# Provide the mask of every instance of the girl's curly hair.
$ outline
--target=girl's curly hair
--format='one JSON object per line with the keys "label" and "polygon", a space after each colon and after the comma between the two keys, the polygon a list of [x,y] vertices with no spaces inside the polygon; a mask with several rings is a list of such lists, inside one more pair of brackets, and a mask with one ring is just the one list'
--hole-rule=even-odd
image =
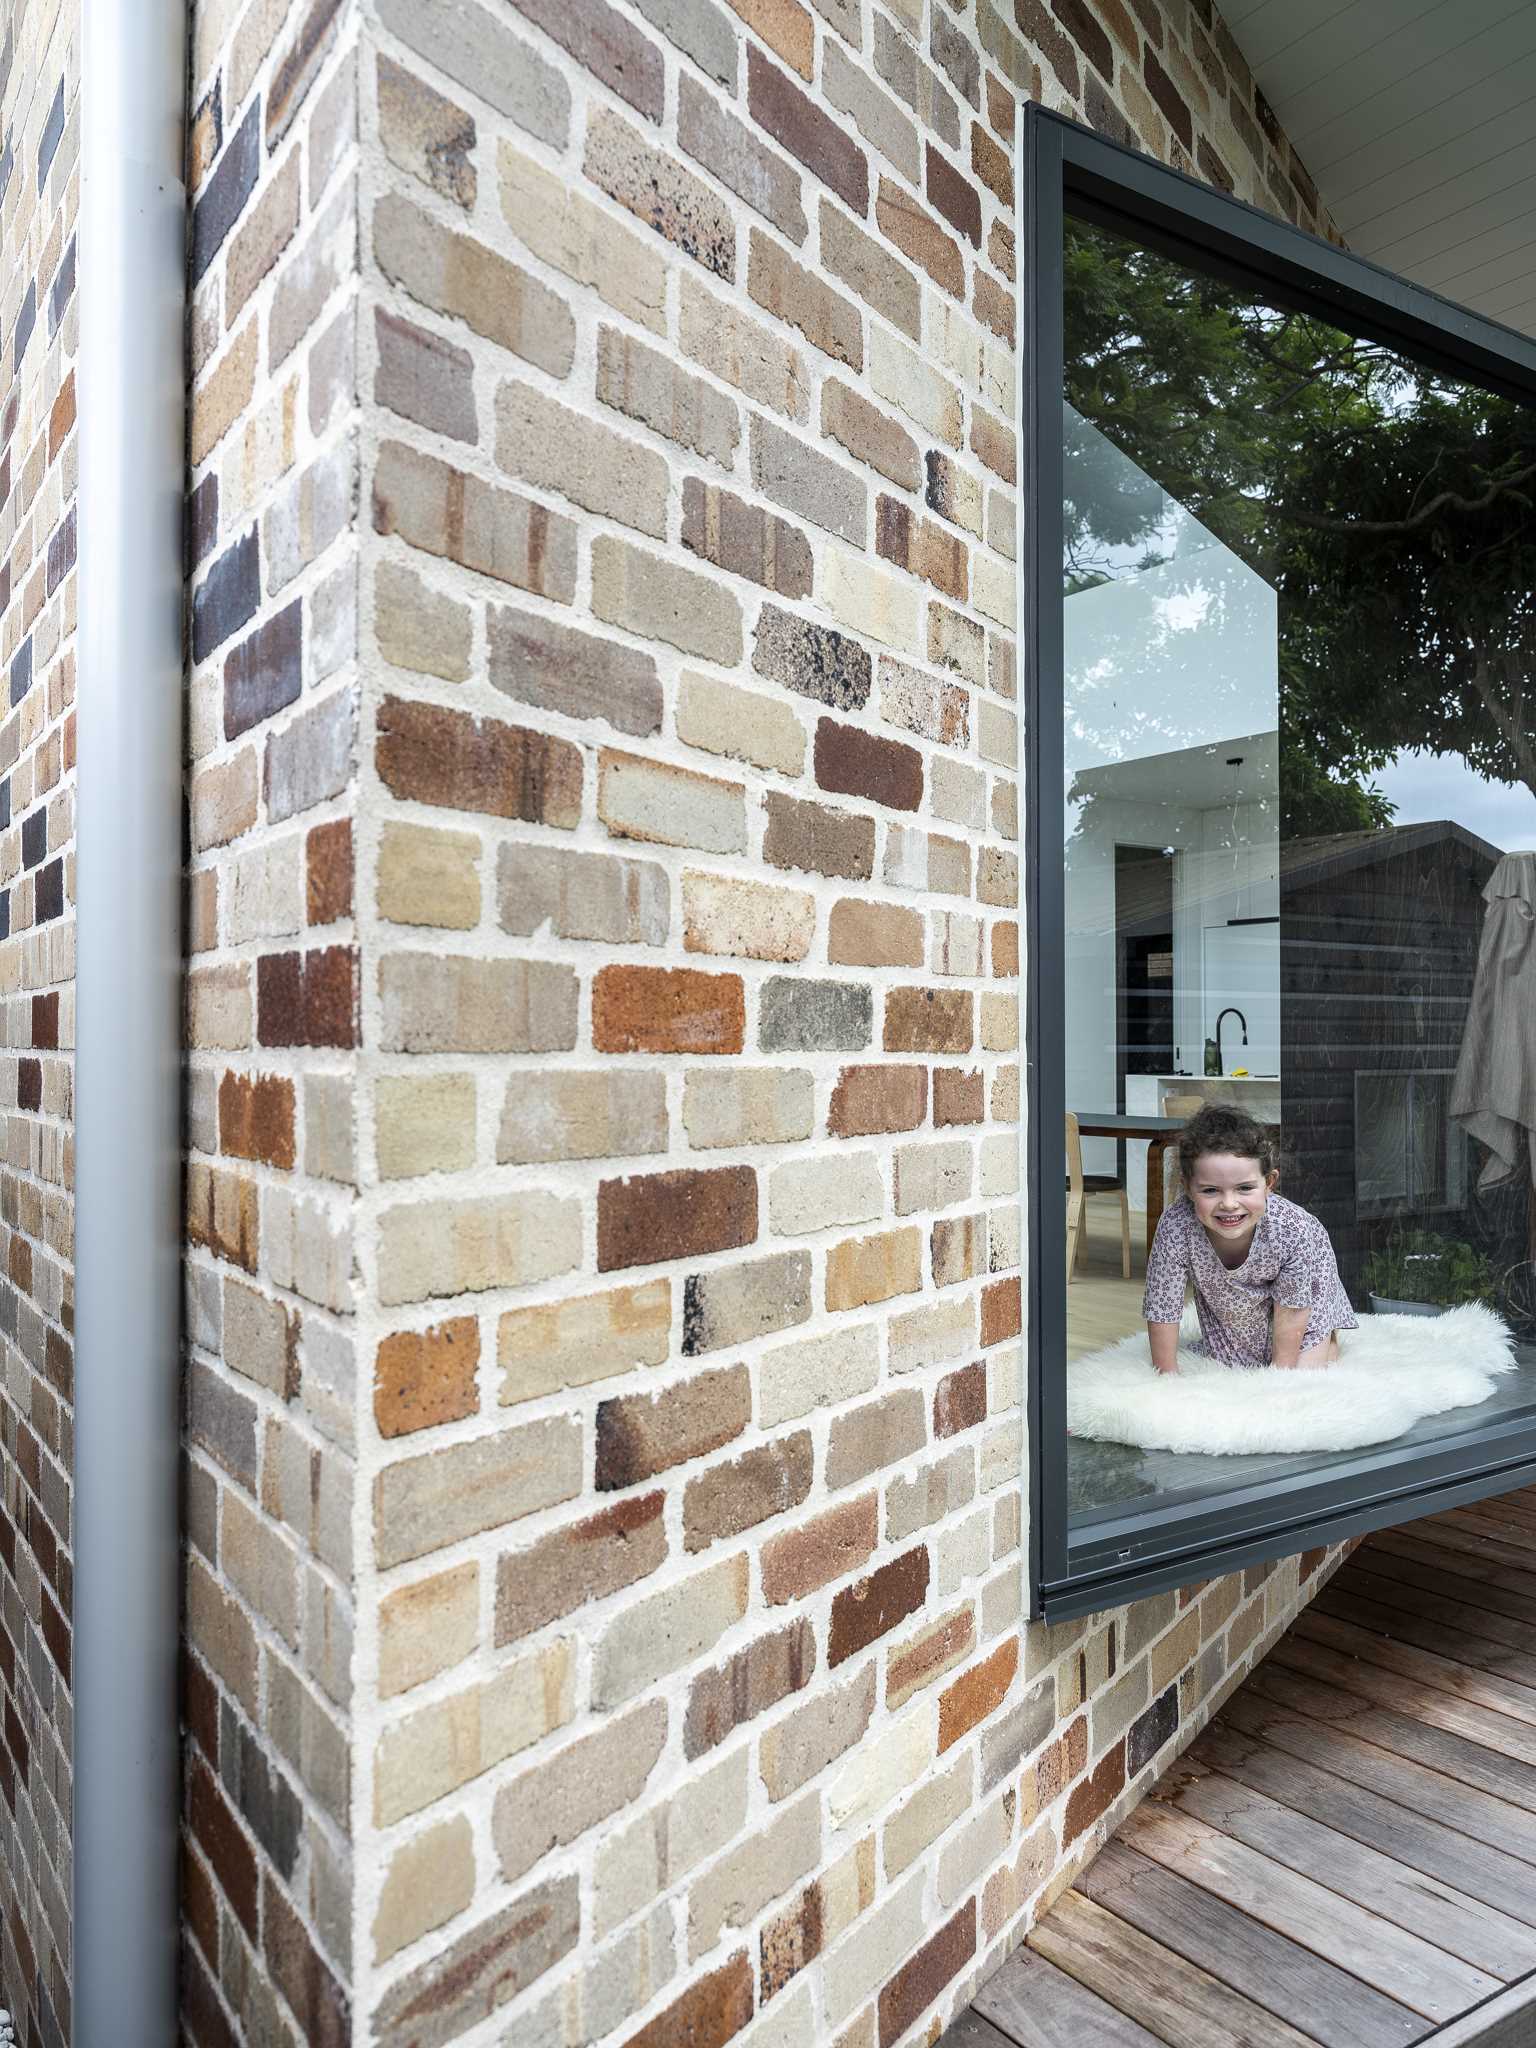
{"label": "girl's curly hair", "polygon": [[1186,1184],[1192,1181],[1199,1157],[1210,1152],[1256,1159],[1265,1177],[1278,1168],[1280,1159],[1278,1132],[1231,1104],[1211,1103],[1198,1110],[1179,1135],[1178,1149],[1181,1172]]}

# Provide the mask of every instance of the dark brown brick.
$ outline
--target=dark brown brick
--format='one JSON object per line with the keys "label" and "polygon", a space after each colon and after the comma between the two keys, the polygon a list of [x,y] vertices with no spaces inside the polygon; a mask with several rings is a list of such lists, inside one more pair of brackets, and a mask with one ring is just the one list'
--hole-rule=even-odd
{"label": "dark brown brick", "polygon": [[758,1229],[758,1195],[755,1171],[746,1165],[707,1170],[681,1170],[600,1183],[597,1222],[598,1271],[610,1271],[737,1248],[755,1241]]}
{"label": "dark brown brick", "polygon": [[975,1899],[971,1899],[901,1967],[880,1992],[879,2007],[879,2048],[893,2048],[976,1952]]}
{"label": "dark brown brick", "polygon": [[306,837],[306,923],[311,926],[322,926],[353,916],[353,853],[351,820],[341,818],[311,828]]}
{"label": "dark brown brick", "polygon": [[59,995],[57,990],[35,993],[30,1000],[30,1044],[36,1050],[56,1050],[59,1046]]}
{"label": "dark brown brick", "polygon": [[828,1113],[828,1134],[841,1138],[910,1131],[922,1123],[927,1109],[927,1070],[920,1066],[874,1064],[843,1067],[834,1087]]}
{"label": "dark brown brick", "polygon": [[979,194],[966,176],[953,165],[929,141],[925,153],[925,181],[927,196],[943,217],[977,249],[981,245],[981,206]]}
{"label": "dark brown brick", "polygon": [[752,2018],[754,1991],[750,1954],[744,1949],[716,1970],[692,1984],[659,2015],[625,2041],[622,2048],[721,2048]]}
{"label": "dark brown brick", "polygon": [[837,1594],[833,1600],[828,1639],[828,1665],[834,1667],[868,1646],[924,1604],[929,1583],[930,1561],[926,1547],[917,1546]]}
{"label": "dark brown brick", "polygon": [[969,991],[910,987],[889,989],[886,996],[883,1043],[885,1051],[948,1054],[969,1052],[973,1044],[972,1000]]}
{"label": "dark brown brick", "polygon": [[38,1059],[23,1057],[18,1061],[17,1104],[21,1110],[35,1112],[41,1108],[42,1092],[42,1080],[41,1063]]}
{"label": "dark brown brick", "polygon": [[188,1818],[192,1835],[208,1859],[223,1896],[252,1940],[258,1935],[258,1868],[255,1853],[218,1784],[201,1760],[194,1757],[190,1773]]}
{"label": "dark brown brick", "polygon": [[823,717],[818,723],[814,748],[815,775],[818,786],[830,792],[855,795],[900,811],[915,811],[920,807],[923,793],[923,761],[917,749]]}
{"label": "dark brown brick", "polygon": [[683,480],[682,545],[723,569],[742,576],[778,594],[793,598],[809,597],[812,585],[812,554],[802,530],[761,507],[749,504],[733,493],[695,476]]}
{"label": "dark brown brick", "polygon": [[1208,140],[1202,135],[1198,140],[1196,154],[1197,165],[1206,179],[1231,195],[1235,190],[1235,181],[1232,173]]}
{"label": "dark brown brick", "polygon": [[876,203],[877,221],[882,233],[909,258],[920,265],[942,289],[964,301],[964,262],[959,248],[918,202],[893,181],[882,176]]}
{"label": "dark brown brick", "polygon": [[742,1051],[746,1020],[742,977],[701,971],[612,965],[601,968],[594,978],[592,997],[593,1045],[600,1052],[679,1052],[695,1054],[729,1054]]}
{"label": "dark brown brick", "polygon": [[809,1684],[816,1665],[815,1633],[810,1620],[801,1619],[744,1647],[719,1667],[699,1674],[690,1688],[683,1735],[685,1759],[692,1761],[720,1744],[737,1728]]}
{"label": "dark brown brick", "polygon": [[[1148,90],[1186,150],[1193,149],[1193,125],[1189,107],[1148,44],[1143,52],[1143,71]],[[1262,105],[1259,109],[1261,123],[1265,110]]]}
{"label": "dark brown brick", "polygon": [[987,1412],[987,1371],[984,1362],[977,1361],[946,1376],[935,1390],[933,1406],[933,1433],[936,1438],[945,1438],[962,1433],[985,1420]]}
{"label": "dark brown brick", "polygon": [[872,1493],[823,1513],[812,1521],[764,1543],[761,1555],[763,1597],[770,1606],[802,1599],[867,1562],[877,1545],[879,1528],[879,1495]]}
{"label": "dark brown brick", "polygon": [[872,677],[870,653],[848,636],[764,603],[754,635],[753,669],[802,695],[839,710],[862,709],[868,701]]}
{"label": "dark brown brick", "polygon": [[876,830],[874,819],[770,791],[763,800],[767,824],[763,858],[772,866],[822,874],[833,878],[869,880],[873,871]]}
{"label": "dark brown brick", "polygon": [[395,796],[437,806],[569,828],[578,824],[581,809],[582,763],[579,749],[564,740],[426,703],[387,697],[379,713],[376,761],[380,777]]}
{"label": "dark brown brick", "polygon": [[1013,11],[1018,27],[1039,58],[1048,64],[1070,97],[1080,98],[1080,67],[1076,47],[1048,12],[1043,0],[1014,0]]}
{"label": "dark brown brick", "polygon": [[1069,1792],[1062,1826],[1062,1845],[1065,1850],[1098,1820],[1123,1789],[1126,1781],[1125,1743],[1122,1737],[1087,1777]]}
{"label": "dark brown brick", "polygon": [[420,1331],[397,1332],[385,1337],[377,1347],[374,1378],[374,1416],[381,1434],[388,1439],[470,1416],[478,1406],[476,1372],[479,1360],[479,1325],[473,1316],[454,1318]]}
{"label": "dark brown brick", "polygon": [[301,953],[265,954],[257,961],[257,1037],[262,1046],[350,1047],[357,1043],[358,988],[358,959],[355,947],[335,946]]}
{"label": "dark brown brick", "polygon": [[848,133],[762,53],[755,43],[748,48],[748,105],[752,118],[862,218],[868,211],[868,161]]}
{"label": "dark brown brick", "polygon": [[513,4],[573,57],[576,63],[650,120],[660,122],[664,95],[664,66],[661,52],[634,26],[603,0],[513,0]]}
{"label": "dark brown brick", "polygon": [[689,1482],[684,1499],[684,1550],[699,1552],[717,1540],[732,1537],[802,1503],[810,1491],[814,1463],[811,1433],[801,1430],[788,1437],[754,1448],[735,1460],[719,1464]]}
{"label": "dark brown brick", "polygon": [[218,1101],[219,1144],[221,1152],[290,1170],[295,1162],[294,1110],[296,1097],[292,1080],[282,1076],[250,1076],[227,1070],[220,1081]]}
{"label": "dark brown brick", "polygon": [[557,1530],[522,1551],[503,1554],[497,1561],[494,1644],[501,1648],[595,1600],[603,1599],[648,1575],[666,1559],[668,1545],[663,1517],[665,1495],[658,1491],[618,1502],[597,1514]]}
{"label": "dark brown brick", "polygon": [[1108,83],[1113,79],[1113,48],[1103,28],[1083,0],[1051,0],[1054,11],[1087,59]]}

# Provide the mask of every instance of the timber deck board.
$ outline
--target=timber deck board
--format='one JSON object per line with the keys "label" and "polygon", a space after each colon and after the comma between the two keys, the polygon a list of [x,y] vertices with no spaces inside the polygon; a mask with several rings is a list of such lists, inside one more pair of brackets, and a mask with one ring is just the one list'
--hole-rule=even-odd
{"label": "timber deck board", "polygon": [[1368,1537],[1034,1930],[944,2036],[938,2048],[1380,2048],[1479,2041],[1486,2007],[1490,2042],[1536,2040],[1536,1488]]}

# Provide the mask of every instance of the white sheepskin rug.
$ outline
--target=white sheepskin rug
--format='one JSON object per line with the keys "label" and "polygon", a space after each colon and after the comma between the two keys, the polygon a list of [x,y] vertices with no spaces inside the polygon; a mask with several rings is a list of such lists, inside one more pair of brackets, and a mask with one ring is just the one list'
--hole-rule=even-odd
{"label": "white sheepskin rug", "polygon": [[1340,1450],[1394,1439],[1426,1416],[1485,1401],[1498,1376],[1514,1368],[1510,1331],[1492,1309],[1469,1303],[1435,1317],[1394,1314],[1362,1315],[1358,1329],[1339,1332],[1339,1361],[1323,1368],[1234,1370],[1184,1347],[1200,1335],[1192,1308],[1184,1313],[1177,1375],[1156,1374],[1143,1330],[1067,1366],[1067,1427],[1077,1437],[1172,1451],[1230,1454]]}

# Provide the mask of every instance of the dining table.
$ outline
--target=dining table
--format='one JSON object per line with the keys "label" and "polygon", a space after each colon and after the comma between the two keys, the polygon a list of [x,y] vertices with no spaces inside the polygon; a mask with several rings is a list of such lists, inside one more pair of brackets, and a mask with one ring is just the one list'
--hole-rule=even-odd
{"label": "dining table", "polygon": [[1164,1207],[1165,1157],[1169,1145],[1175,1141],[1186,1122],[1184,1118],[1142,1114],[1077,1110],[1079,1136],[1146,1141],[1148,1145],[1146,1172],[1146,1245],[1149,1252]]}

